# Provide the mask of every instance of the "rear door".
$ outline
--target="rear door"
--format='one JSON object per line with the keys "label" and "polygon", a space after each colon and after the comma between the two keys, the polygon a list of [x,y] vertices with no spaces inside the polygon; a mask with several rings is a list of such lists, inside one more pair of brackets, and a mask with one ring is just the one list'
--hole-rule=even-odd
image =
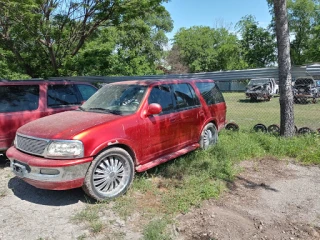
{"label": "rear door", "polygon": [[173,92],[176,103],[176,111],[178,115],[179,123],[179,136],[181,145],[187,145],[191,143],[198,142],[198,137],[201,130],[202,123],[204,122],[204,113],[201,107],[199,99],[196,95],[194,90],[190,84],[186,83],[182,83],[178,84],[173,84],[172,87]]}

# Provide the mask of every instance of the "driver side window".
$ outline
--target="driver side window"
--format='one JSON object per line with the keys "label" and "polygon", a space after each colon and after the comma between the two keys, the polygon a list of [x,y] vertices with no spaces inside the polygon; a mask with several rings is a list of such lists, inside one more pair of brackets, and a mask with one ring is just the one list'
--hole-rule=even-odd
{"label": "driver side window", "polygon": [[153,87],[149,96],[148,101],[149,104],[154,103],[158,103],[162,108],[163,113],[167,113],[172,111],[174,110],[174,106],[171,92],[170,87],[167,85],[161,85]]}

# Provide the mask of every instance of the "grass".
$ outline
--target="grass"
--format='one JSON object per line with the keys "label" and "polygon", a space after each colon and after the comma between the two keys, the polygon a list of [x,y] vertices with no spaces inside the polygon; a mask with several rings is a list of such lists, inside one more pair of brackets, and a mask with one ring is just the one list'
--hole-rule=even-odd
{"label": "grass", "polygon": [[280,159],[292,159],[303,164],[320,164],[320,135],[312,134],[287,139],[268,134],[258,133],[251,131],[243,131],[235,132],[223,130],[219,136],[219,141],[217,145],[206,151],[195,151],[161,165],[143,173],[137,174],[132,186],[125,195],[114,200],[112,204],[100,203],[92,205],[88,205],[84,210],[76,215],[74,219],[87,223],[92,233],[98,233],[110,223],[102,223],[99,217],[99,213],[103,212],[103,209],[112,207],[115,212],[122,218],[126,220],[136,212],[140,217],[136,222],[137,228],[142,228],[145,239],[171,239],[166,231],[167,226],[178,213],[186,213],[193,207],[199,207],[204,200],[219,197],[226,187],[226,182],[233,181],[236,176],[241,170],[237,164],[244,160],[257,159],[268,157]]}
{"label": "grass", "polygon": [[84,222],[93,234],[96,234],[102,231],[104,224],[101,222],[99,214],[101,212],[102,206],[101,204],[97,204],[93,205],[88,205],[81,211],[73,216],[72,220],[76,222]]}
{"label": "grass", "polygon": [[[249,129],[253,127],[256,123],[262,123],[267,126],[280,123],[280,110],[279,97],[272,98],[270,102],[264,101],[251,102],[250,99],[246,99],[244,92],[238,93],[240,92],[229,92],[223,93],[227,106],[227,120],[236,122],[240,127],[242,129]],[[314,130],[320,128],[320,102],[314,104],[294,104],[294,111],[295,123],[298,128],[303,127],[309,127]]]}
{"label": "grass", "polygon": [[165,218],[161,219],[157,219],[152,221],[144,227],[143,231],[144,239],[147,240],[159,240],[159,239],[163,240],[167,240],[171,239],[170,235],[166,232],[166,227],[169,223],[170,222],[166,219]]}

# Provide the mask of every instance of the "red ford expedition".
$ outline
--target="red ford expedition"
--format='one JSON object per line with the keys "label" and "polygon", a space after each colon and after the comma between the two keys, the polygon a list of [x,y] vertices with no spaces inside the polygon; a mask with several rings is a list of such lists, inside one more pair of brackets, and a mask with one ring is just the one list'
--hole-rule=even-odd
{"label": "red ford expedition", "polygon": [[157,80],[133,81],[109,84],[103,87],[90,98],[77,110],[60,113],[33,121],[18,129],[13,146],[7,151],[7,155],[10,160],[12,170],[16,175],[35,187],[46,189],[58,190],[82,187],[87,194],[98,200],[116,197],[126,192],[133,179],[135,171],[141,172],[198,148],[206,149],[211,145],[215,144],[218,138],[218,131],[224,127],[226,118],[226,106],[222,95],[213,80],[192,80]]}
{"label": "red ford expedition", "polygon": [[12,145],[16,131],[19,127],[33,120],[56,113],[64,111],[77,109],[79,105],[97,91],[97,88],[89,84],[76,82],[64,81],[25,80],[21,81],[0,81],[0,153],[5,151]]}

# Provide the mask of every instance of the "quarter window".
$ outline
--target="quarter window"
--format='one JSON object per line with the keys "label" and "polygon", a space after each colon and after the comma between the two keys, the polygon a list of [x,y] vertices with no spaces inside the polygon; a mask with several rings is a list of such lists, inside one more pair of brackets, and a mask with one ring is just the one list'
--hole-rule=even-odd
{"label": "quarter window", "polygon": [[97,89],[89,85],[82,84],[78,84],[76,85],[82,97],[82,100],[86,100],[85,101],[89,99],[97,90]]}
{"label": "quarter window", "polygon": [[53,107],[57,107],[65,105],[73,105],[80,104],[80,102],[77,96],[77,94],[73,85],[49,85],[48,88],[48,96],[47,98],[48,106]]}
{"label": "quarter window", "polygon": [[167,85],[160,85],[152,88],[148,101],[149,104],[153,103],[157,103],[161,105],[163,113],[164,112],[168,112],[173,110],[174,108],[171,91],[170,92],[170,87]]}
{"label": "quarter window", "polygon": [[200,82],[196,83],[196,85],[198,88],[207,105],[218,104],[216,103],[224,102],[224,99],[222,94],[216,84],[212,82]]}
{"label": "quarter window", "polygon": [[29,86],[23,85],[16,85],[14,86],[4,86],[0,87],[0,112],[13,112],[26,111],[30,111],[38,109],[39,103],[39,85],[27,85]]}

